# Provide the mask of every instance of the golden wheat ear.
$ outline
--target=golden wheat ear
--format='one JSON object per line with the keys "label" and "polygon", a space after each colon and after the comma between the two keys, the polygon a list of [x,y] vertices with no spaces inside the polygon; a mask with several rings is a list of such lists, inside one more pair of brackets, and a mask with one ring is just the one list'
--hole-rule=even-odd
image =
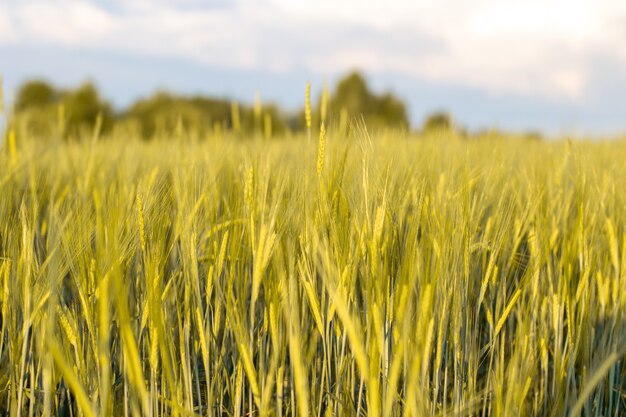
{"label": "golden wheat ear", "polygon": [[305,119],[308,137],[310,140],[311,136],[311,85],[310,81],[306,83],[305,96]]}

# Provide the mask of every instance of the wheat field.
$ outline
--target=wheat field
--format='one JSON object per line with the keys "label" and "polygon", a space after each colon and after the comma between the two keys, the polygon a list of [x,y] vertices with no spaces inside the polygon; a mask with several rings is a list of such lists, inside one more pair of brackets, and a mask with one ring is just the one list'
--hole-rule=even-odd
{"label": "wheat field", "polygon": [[216,416],[626,416],[626,146],[623,142],[531,141],[494,135],[465,140],[450,134],[423,136],[368,130],[357,123],[349,134],[332,128],[268,141],[229,133],[200,140],[184,133],[172,140],[143,141],[121,134],[75,142],[38,141],[21,132],[4,140],[0,155],[0,416]]}

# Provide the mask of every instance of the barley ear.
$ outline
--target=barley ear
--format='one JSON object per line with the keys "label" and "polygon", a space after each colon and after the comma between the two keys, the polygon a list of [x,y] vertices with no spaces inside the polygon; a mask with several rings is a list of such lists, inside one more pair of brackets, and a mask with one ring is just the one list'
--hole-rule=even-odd
{"label": "barley ear", "polygon": [[325,140],[326,142],[325,133],[325,127],[323,122],[320,127],[320,133],[318,150],[317,165],[317,169],[318,177],[322,172],[324,167],[325,151]]}
{"label": "barley ear", "polygon": [[137,216],[139,228],[139,233],[141,249],[143,254],[145,254],[146,250],[145,224],[144,219],[144,209],[142,199],[138,193],[136,197],[137,211]]}
{"label": "barley ear", "polygon": [[306,86],[305,95],[305,118],[308,136],[309,140],[311,137],[311,85],[310,81],[308,81]]}
{"label": "barley ear", "polygon": [[11,161],[14,165],[17,161],[17,155],[16,140],[16,136],[15,131],[16,130],[12,129],[9,131],[8,138],[8,145]]}

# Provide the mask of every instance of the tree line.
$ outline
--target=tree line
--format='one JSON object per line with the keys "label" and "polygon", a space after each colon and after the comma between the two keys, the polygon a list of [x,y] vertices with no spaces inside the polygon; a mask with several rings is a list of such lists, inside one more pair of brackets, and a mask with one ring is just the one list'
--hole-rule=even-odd
{"label": "tree line", "polygon": [[[252,105],[238,103],[229,99],[200,96],[181,96],[166,92],[158,92],[150,97],[138,100],[122,111],[115,111],[110,103],[103,98],[92,83],[86,83],[74,89],[60,89],[43,80],[34,80],[24,83],[18,90],[14,104],[12,123],[38,137],[61,137],[67,139],[83,137],[87,133],[96,131],[100,134],[106,134],[116,130],[139,136],[147,140],[162,135],[192,133],[200,137],[231,130],[246,135],[257,134],[269,137],[306,129],[305,109],[291,113],[285,112],[274,104],[263,104],[258,97]],[[371,91],[364,77],[358,72],[352,72],[339,81],[332,92],[323,91],[317,102],[312,105],[311,117],[315,126],[327,115],[320,114],[323,106],[331,123],[346,124],[349,119],[359,117],[370,127],[378,127],[408,130],[410,126],[406,104],[399,98],[389,92],[378,94]],[[423,126],[424,130],[453,129],[452,118],[446,113],[436,113],[427,118]]]}

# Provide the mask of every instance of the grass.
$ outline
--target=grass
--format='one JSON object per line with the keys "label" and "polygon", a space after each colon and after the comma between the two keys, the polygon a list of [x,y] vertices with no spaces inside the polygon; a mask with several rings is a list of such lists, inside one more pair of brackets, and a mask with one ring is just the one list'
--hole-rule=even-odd
{"label": "grass", "polygon": [[414,137],[388,132],[369,132],[357,127],[348,138],[329,127],[319,141],[300,136],[269,141],[246,139],[226,133],[201,141],[184,138],[143,142],[121,135],[99,140],[97,134],[80,143],[37,142],[20,131],[0,153],[0,409],[9,416],[192,416],[196,415],[251,416],[617,416],[626,415],[626,275],[626,145],[621,142],[529,142],[500,136],[466,141],[450,136]]}

